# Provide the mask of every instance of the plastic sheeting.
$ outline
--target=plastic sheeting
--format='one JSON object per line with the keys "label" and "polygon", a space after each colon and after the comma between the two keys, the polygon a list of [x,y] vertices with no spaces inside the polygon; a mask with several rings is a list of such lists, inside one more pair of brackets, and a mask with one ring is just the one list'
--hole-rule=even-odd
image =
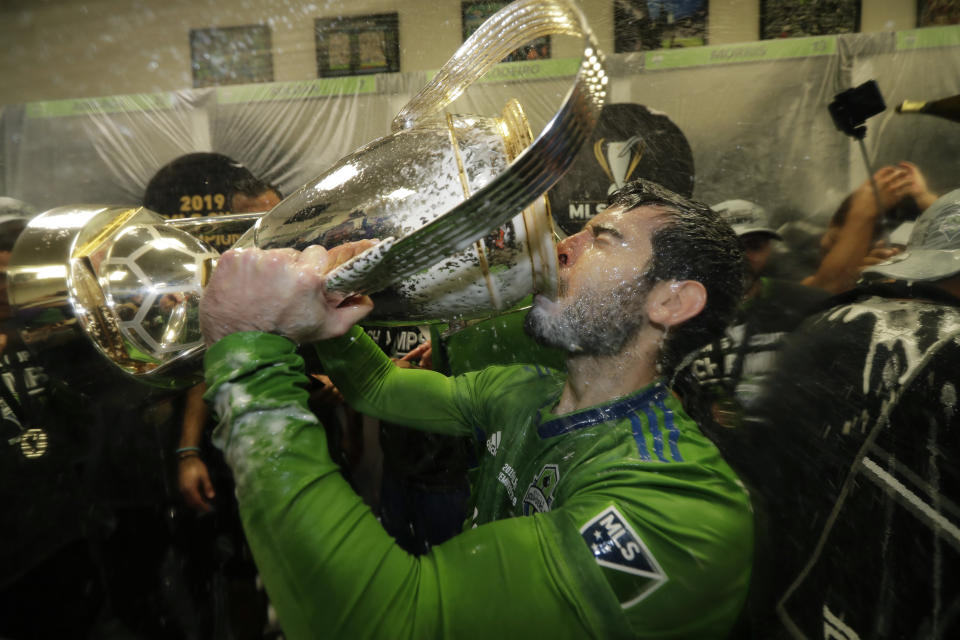
{"label": "plastic sheeting", "polygon": [[[887,111],[867,121],[867,149],[874,168],[906,159],[918,164],[935,192],[958,186],[956,159],[960,150],[960,125],[928,116],[900,116],[892,110],[902,99],[932,99],[960,93],[960,27],[940,27],[903,32],[803,38],[609,56],[611,102],[636,102],[667,114],[684,132],[694,153],[696,197],[710,204],[735,197],[755,201],[771,211],[776,223],[808,218],[821,224],[848,192],[868,175],[856,144],[834,127],[826,107],[836,93],[875,78],[888,104]],[[426,81],[428,73],[411,73],[188,90],[172,93],[34,103],[5,107],[0,115],[2,154],[0,193],[29,203],[42,210],[60,205],[86,203],[137,204],[150,177],[162,164],[191,151],[218,151],[245,164],[256,174],[288,194],[354,149],[389,132],[391,118]],[[513,96],[521,100],[536,133],[552,118],[570,85],[577,61],[551,60],[501,64],[459,98],[450,111],[492,116]]]}

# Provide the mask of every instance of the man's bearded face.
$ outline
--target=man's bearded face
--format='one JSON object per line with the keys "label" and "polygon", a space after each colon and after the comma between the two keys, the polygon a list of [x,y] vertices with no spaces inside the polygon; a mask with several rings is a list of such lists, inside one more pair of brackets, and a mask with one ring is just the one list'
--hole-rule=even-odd
{"label": "man's bearded face", "polygon": [[526,331],[542,343],[562,349],[571,354],[604,356],[618,354],[647,322],[645,307],[650,287],[644,274],[652,256],[651,236],[662,221],[663,209],[657,206],[643,206],[628,211],[620,207],[608,208],[590,220],[584,229],[560,242],[557,247],[559,267],[560,290],[555,301],[537,295],[533,308],[526,318]]}
{"label": "man's bearded face", "polygon": [[617,283],[604,290],[595,289],[584,291],[572,299],[565,299],[566,282],[561,280],[557,303],[540,296],[525,319],[525,329],[534,338],[545,345],[561,349],[570,354],[598,356],[614,355],[620,352],[646,322],[644,306],[649,288],[644,281],[629,283]]}

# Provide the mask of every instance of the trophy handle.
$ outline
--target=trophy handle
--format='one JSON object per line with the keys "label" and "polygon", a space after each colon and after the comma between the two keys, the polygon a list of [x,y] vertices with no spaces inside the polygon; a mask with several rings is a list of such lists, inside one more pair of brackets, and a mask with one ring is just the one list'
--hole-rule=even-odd
{"label": "trophy handle", "polygon": [[492,16],[461,47],[434,78],[400,112],[393,122],[394,131],[410,128],[434,116],[508,53],[531,38],[554,34],[581,36],[584,41],[583,57],[574,82],[561,107],[537,138],[510,163],[506,170],[458,206],[380,251],[356,257],[362,268],[346,263],[328,274],[327,288],[346,293],[374,293],[402,280],[467,247],[487,232],[511,219],[553,186],[571,165],[578,151],[593,131],[606,98],[609,79],[603,67],[604,58],[582,13],[573,3],[566,0],[517,0]]}
{"label": "trophy handle", "polygon": [[[429,83],[401,109],[392,124],[393,131],[412,128],[439,113],[506,56],[520,46],[536,38],[551,35],[566,35],[584,38],[584,63],[588,63],[591,56],[598,55],[595,39],[580,9],[568,0],[518,0],[506,6],[485,21],[463,44],[443,66]],[[582,67],[577,79],[579,83],[584,71]],[[595,56],[590,64],[598,62]]]}

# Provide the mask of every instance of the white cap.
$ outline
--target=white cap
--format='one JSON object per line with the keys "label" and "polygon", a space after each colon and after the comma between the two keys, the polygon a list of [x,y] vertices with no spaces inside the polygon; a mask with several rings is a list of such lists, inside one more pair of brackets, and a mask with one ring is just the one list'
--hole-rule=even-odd
{"label": "white cap", "polygon": [[734,199],[721,202],[710,207],[715,211],[730,225],[737,236],[741,237],[748,234],[761,233],[782,241],[780,234],[770,227],[769,217],[765,209],[754,203],[740,199]]}

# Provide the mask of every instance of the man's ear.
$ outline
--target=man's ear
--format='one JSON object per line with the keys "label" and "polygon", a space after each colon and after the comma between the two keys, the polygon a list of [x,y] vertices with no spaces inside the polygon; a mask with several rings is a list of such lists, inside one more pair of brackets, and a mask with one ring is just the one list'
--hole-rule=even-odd
{"label": "man's ear", "polygon": [[676,326],[699,314],[706,305],[707,297],[706,289],[700,282],[693,280],[677,281],[671,280],[657,283],[651,291],[647,298],[646,309],[648,318],[652,323],[665,327]]}

